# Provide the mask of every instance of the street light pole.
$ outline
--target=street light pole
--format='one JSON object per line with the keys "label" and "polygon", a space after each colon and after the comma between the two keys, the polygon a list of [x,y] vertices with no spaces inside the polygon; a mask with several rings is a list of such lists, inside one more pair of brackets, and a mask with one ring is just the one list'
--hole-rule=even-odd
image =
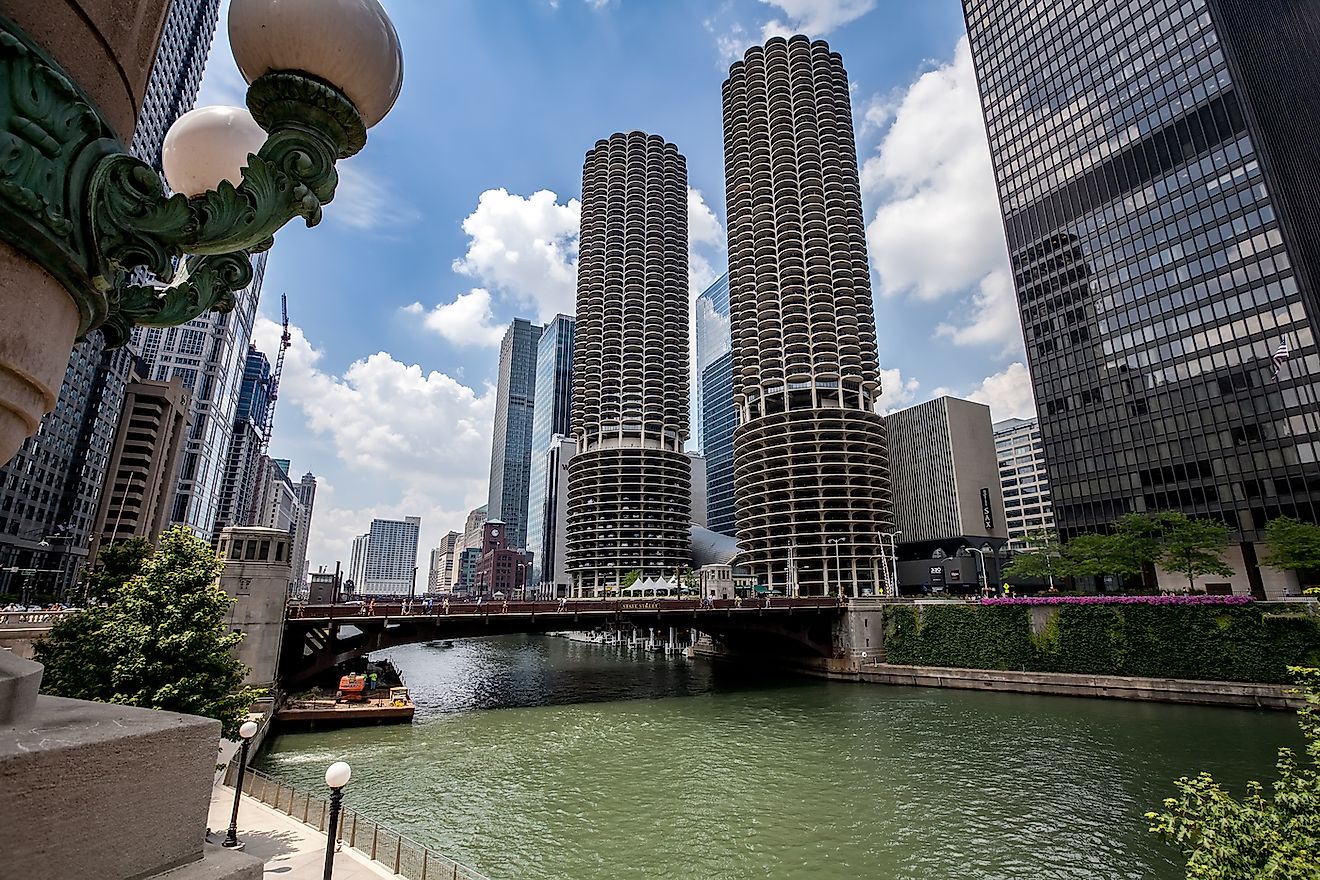
{"label": "street light pole", "polygon": [[256,734],[258,727],[255,722],[247,721],[240,727],[239,734],[242,740],[240,751],[240,762],[235,787],[235,793],[230,823],[226,837],[221,845],[227,848],[237,848],[242,846],[236,836],[239,807],[251,738]]}
{"label": "street light pole", "polygon": [[335,849],[342,798],[342,790],[351,778],[351,767],[345,762],[340,761],[332,764],[327,770],[325,776],[326,783],[331,789],[329,816],[327,827],[327,841],[324,866],[323,880],[332,880]]}

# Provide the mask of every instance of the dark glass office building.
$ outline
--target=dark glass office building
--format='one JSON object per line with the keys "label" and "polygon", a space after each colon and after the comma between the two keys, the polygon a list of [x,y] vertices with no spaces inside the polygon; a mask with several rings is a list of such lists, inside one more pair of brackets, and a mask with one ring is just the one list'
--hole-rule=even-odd
{"label": "dark glass office building", "polygon": [[696,303],[696,365],[697,381],[694,396],[699,447],[706,460],[706,491],[707,527],[714,531],[736,537],[733,467],[733,437],[737,424],[737,411],[734,405],[729,293],[729,276],[727,272],[700,295]]}
{"label": "dark glass office building", "polygon": [[532,568],[528,584],[539,585],[546,570],[547,554],[552,555],[555,544],[553,506],[559,474],[551,471],[552,460],[558,460],[560,444],[555,435],[568,436],[571,430],[571,417],[575,321],[573,317],[560,314],[546,324],[537,346],[534,388],[534,409],[531,434],[529,492],[527,511],[527,549],[532,555]]}
{"label": "dark glass office building", "polygon": [[488,501],[491,519],[498,519],[505,523],[509,548],[524,549],[527,543],[527,520],[531,478],[532,442],[538,345],[543,328],[517,317],[505,333],[501,347]]}
{"label": "dark glass office building", "polygon": [[[1258,566],[1256,548],[1266,522],[1280,514],[1315,521],[1320,510],[1320,423],[1315,376],[1320,369],[1313,333],[1320,254],[1320,184],[1315,173],[1316,144],[1320,142],[1320,5],[1310,0],[1090,0],[1046,5],[1027,0],[963,0],[988,131],[1059,530],[1064,538],[1101,529],[1125,513],[1175,510],[1228,522],[1237,537],[1226,558],[1238,573],[1208,580],[1260,595],[1282,593],[1296,586],[1290,575]],[[1275,356],[1285,345],[1288,357],[1275,375]]]}

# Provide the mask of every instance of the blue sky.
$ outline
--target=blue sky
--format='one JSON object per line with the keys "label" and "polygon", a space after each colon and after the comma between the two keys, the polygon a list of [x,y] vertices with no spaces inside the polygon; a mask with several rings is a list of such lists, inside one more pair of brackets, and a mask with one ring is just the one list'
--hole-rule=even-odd
{"label": "blue sky", "polygon": [[[986,401],[997,418],[1030,414],[1032,402],[959,0],[383,0],[403,41],[405,87],[391,115],[370,131],[365,151],[342,165],[340,190],[318,229],[285,228],[269,258],[257,344],[273,357],[280,293],[287,293],[295,343],[288,356],[271,451],[321,478],[309,554],[313,568],[348,559],[351,536],[366,530],[372,516],[422,516],[421,564],[444,531],[461,529],[467,510],[485,502],[499,336],[514,316],[542,319],[572,308],[581,163],[595,140],[621,130],[643,129],[671,139],[689,160],[692,294],[725,269],[720,87],[730,62],[768,35],[800,32],[826,39],[842,54],[851,79],[887,407],[896,408],[947,392]],[[225,10],[198,104],[242,104],[243,85],[228,51]]]}

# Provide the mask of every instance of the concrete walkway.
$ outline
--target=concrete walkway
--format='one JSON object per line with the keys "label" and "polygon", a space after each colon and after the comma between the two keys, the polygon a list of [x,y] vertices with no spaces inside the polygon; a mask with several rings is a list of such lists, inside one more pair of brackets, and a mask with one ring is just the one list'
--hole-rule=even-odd
{"label": "concrete walkway", "polygon": [[[245,851],[265,861],[264,877],[268,880],[322,880],[326,842],[325,834],[259,801],[245,796],[241,801],[238,824],[238,837],[245,845]],[[342,846],[335,859],[333,880],[373,880],[398,876],[347,846]],[[208,818],[209,839],[218,845],[223,839],[228,828],[235,792],[232,787],[218,785],[213,789]]]}

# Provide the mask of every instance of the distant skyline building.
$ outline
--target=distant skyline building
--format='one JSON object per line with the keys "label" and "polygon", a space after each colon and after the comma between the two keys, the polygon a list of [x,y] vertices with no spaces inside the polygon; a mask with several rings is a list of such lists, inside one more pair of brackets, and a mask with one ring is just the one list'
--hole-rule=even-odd
{"label": "distant skyline building", "polygon": [[490,518],[504,521],[506,531],[502,532],[511,547],[522,549],[526,546],[527,526],[538,345],[543,328],[521,318],[515,318],[505,333],[501,346],[494,421],[488,507]]}
{"label": "distant skyline building", "polygon": [[529,562],[525,553],[508,546],[506,524],[492,518],[483,525],[483,540],[480,556],[476,564],[474,592],[479,595],[510,599],[516,596],[521,597],[529,569]]}
{"label": "distant skyline building", "polygon": [[1005,508],[1005,519],[1010,537],[1021,546],[1025,546],[1028,535],[1038,531],[1055,529],[1055,521],[1038,420],[1013,418],[993,423],[995,444]]}
{"label": "distant skyline building", "polygon": [[362,583],[357,586],[357,592],[362,595],[407,595],[413,590],[417,567],[417,549],[421,517],[406,517],[402,520],[373,519],[367,540]]}
{"label": "distant skyline building", "polygon": [[560,437],[571,433],[572,372],[575,319],[561,314],[547,323],[538,344],[535,386],[535,407],[532,432],[526,546],[533,558],[530,583],[539,585],[543,562],[542,557],[545,545],[550,542],[552,555],[554,539],[548,528],[553,528],[554,512],[550,510],[560,483],[558,476],[549,471],[551,457],[560,460],[558,448]]}
{"label": "distant skyline building", "polygon": [[95,523],[91,531],[89,558],[95,558],[101,547],[134,537],[156,541],[167,521],[175,485],[174,475],[178,466],[187,432],[189,393],[177,378],[163,383],[142,380],[134,373],[135,380],[126,385],[125,398],[106,470],[106,484],[100,496]]}
{"label": "distant skyline building", "polygon": [[893,532],[885,427],[876,411],[881,386],[848,77],[841,58],[824,41],[774,37],[733,64],[723,87],[724,131],[734,405],[740,412],[734,438],[734,478],[739,560],[764,585],[783,588],[791,564],[795,590],[805,594],[831,594],[842,583],[879,592],[880,534]]}
{"label": "distant skyline building", "polygon": [[729,275],[727,271],[697,298],[695,310],[696,332],[696,384],[694,395],[699,448],[706,460],[705,508],[709,529],[727,535],[736,537],[736,512],[734,500],[733,438],[737,425],[737,411],[734,405],[729,293]]}
{"label": "distant skyline building", "polygon": [[301,506],[300,517],[292,534],[293,539],[292,550],[292,563],[295,582],[299,588],[306,586],[309,567],[307,558],[307,554],[313,518],[317,481],[314,474],[307,472],[301,477],[299,482],[292,486]]}
{"label": "distant skyline building", "polygon": [[[1087,0],[1066,4],[965,0],[964,5],[1025,338],[1058,531],[1064,539],[1103,528],[1125,514],[1172,510],[1223,521],[1236,532],[1226,557],[1236,575],[1208,580],[1262,597],[1296,589],[1296,576],[1259,565],[1264,526],[1278,516],[1320,520],[1320,441],[1315,324],[1320,304],[1320,201],[1315,197],[1314,146],[1320,135],[1320,59],[1320,6],[1288,0]],[[1274,356],[1283,346],[1287,357],[1275,373]]]}
{"label": "distant skyline building", "polygon": [[263,433],[269,410],[272,387],[271,367],[265,355],[250,344],[245,363],[221,485],[216,518],[215,535],[228,524],[252,524],[252,502],[258,475],[258,462],[263,452]]}
{"label": "distant skyline building", "polygon": [[572,428],[578,451],[569,464],[567,563],[577,595],[593,595],[617,588],[628,571],[639,570],[645,575],[667,575],[690,564],[691,465],[683,450],[689,433],[687,163],[676,147],[658,136],[635,131],[600,140],[586,155],[583,177],[577,296]]}
{"label": "distant skyline building", "polygon": [[996,550],[1008,539],[994,435],[989,407],[981,403],[945,396],[886,415],[893,492],[894,523],[901,534],[899,542],[905,550],[928,554],[938,548],[951,555],[967,543],[979,547],[987,540]]}
{"label": "distant skyline building", "polygon": [[462,533],[462,538],[456,552],[453,569],[451,575],[452,582],[457,586],[460,581],[460,568],[462,564],[462,550],[469,548],[475,548],[480,549],[484,524],[488,517],[488,505],[484,504],[470,511],[466,519]]}
{"label": "distant skyline building", "polygon": [[572,580],[568,572],[566,559],[568,487],[568,475],[569,463],[576,451],[576,442],[570,437],[556,434],[535,471],[543,482],[533,483],[533,490],[543,497],[539,526],[530,534],[534,543],[529,549],[532,555],[532,566],[529,584],[540,589],[541,594],[548,597],[567,596]]}
{"label": "distant skyline building", "polygon": [[451,592],[454,585],[453,575],[456,557],[461,551],[462,535],[455,531],[449,531],[440,541],[438,546],[431,551],[428,581],[428,592],[435,594],[446,594]]}
{"label": "distant skyline building", "polygon": [[357,592],[365,579],[365,571],[367,552],[370,540],[370,533],[365,533],[354,538],[351,549],[347,580],[352,582],[354,591]]}

